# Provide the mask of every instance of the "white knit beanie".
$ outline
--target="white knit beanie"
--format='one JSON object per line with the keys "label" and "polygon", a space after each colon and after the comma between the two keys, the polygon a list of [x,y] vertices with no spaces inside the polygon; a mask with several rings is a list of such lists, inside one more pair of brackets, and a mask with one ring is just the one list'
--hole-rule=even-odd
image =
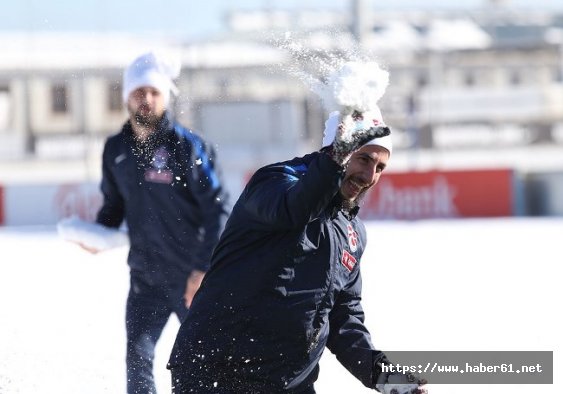
{"label": "white knit beanie", "polygon": [[177,94],[178,90],[173,81],[180,73],[181,64],[179,60],[175,62],[172,58],[153,52],[148,52],[136,58],[124,71],[122,96],[125,103],[127,102],[130,94],[137,89],[145,86],[152,87],[160,91],[165,100],[165,105],[168,105],[170,98],[170,92]]}
{"label": "white knit beanie", "polygon": [[[334,141],[337,130],[342,120],[339,111],[330,112],[329,118],[325,121],[325,128],[322,143],[322,147],[329,146]],[[374,125],[381,126],[385,126],[379,106],[375,106],[369,111],[363,112],[364,120],[366,123],[365,129]],[[391,134],[383,137],[373,139],[364,145],[373,145],[380,146],[388,150],[391,155],[392,151],[392,143]]]}

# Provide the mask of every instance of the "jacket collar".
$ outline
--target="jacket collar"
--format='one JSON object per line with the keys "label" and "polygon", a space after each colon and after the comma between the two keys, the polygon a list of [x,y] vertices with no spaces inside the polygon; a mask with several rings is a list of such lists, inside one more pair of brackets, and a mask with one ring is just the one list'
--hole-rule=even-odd
{"label": "jacket collar", "polygon": [[340,211],[348,220],[353,220],[357,215],[359,211],[360,207],[356,205],[349,209],[344,209],[342,198],[338,192],[334,197],[331,202],[327,208],[328,213],[332,220],[337,217]]}

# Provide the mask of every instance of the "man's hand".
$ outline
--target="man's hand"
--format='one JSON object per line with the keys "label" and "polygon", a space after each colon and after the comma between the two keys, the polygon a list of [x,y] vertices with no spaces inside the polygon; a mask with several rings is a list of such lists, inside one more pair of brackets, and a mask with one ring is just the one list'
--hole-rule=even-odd
{"label": "man's hand", "polygon": [[184,298],[186,308],[189,308],[192,302],[194,296],[197,291],[198,290],[205,275],[205,272],[197,270],[193,270],[187,280]]}
{"label": "man's hand", "polygon": [[[383,372],[379,361],[375,363],[376,385],[376,389],[383,394],[428,394],[427,388],[422,387],[428,384],[426,380],[422,379],[411,373],[391,372]],[[385,364],[390,364],[385,358],[384,360]]]}
{"label": "man's hand", "polygon": [[96,254],[100,252],[100,250],[96,248],[89,246],[81,242],[73,242],[76,243],[78,245],[83,249],[91,253],[92,254]]}
{"label": "man's hand", "polygon": [[426,381],[418,379],[414,375],[410,374],[393,373],[386,376],[386,383],[377,383],[376,389],[384,394],[428,394],[428,391],[423,387],[426,383]]}
{"label": "man's hand", "polygon": [[345,165],[353,153],[367,143],[375,138],[380,138],[390,134],[390,129],[385,126],[378,126],[376,121],[374,121],[369,113],[362,113],[352,110],[347,110],[341,116],[341,120],[337,127],[336,134],[328,153],[337,164]]}

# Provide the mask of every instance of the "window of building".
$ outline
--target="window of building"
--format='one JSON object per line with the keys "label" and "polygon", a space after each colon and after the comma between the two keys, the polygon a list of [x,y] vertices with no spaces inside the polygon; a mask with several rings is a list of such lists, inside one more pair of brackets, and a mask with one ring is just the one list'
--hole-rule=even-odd
{"label": "window of building", "polygon": [[511,71],[509,77],[509,81],[511,85],[520,85],[522,82],[520,73],[517,71]]}
{"label": "window of building", "polygon": [[553,76],[554,82],[559,83],[563,82],[563,68],[559,67],[557,67],[553,72]]}
{"label": "window of building", "polygon": [[11,99],[9,87],[0,85],[0,132],[5,131],[9,129],[11,125]]}
{"label": "window of building", "polygon": [[123,107],[122,96],[122,86],[120,82],[110,81],[107,86],[107,97],[108,109],[112,112],[118,112],[122,111]]}
{"label": "window of building", "polygon": [[424,87],[428,85],[428,80],[427,76],[423,74],[419,74],[416,81],[417,85],[419,88]]}
{"label": "window of building", "polygon": [[476,82],[475,80],[475,76],[473,73],[469,72],[467,72],[464,77],[464,84],[467,86],[474,86]]}
{"label": "window of building", "polygon": [[51,88],[51,98],[52,112],[58,114],[62,114],[67,113],[68,109],[68,90],[66,85],[61,83],[62,84],[54,84]]}

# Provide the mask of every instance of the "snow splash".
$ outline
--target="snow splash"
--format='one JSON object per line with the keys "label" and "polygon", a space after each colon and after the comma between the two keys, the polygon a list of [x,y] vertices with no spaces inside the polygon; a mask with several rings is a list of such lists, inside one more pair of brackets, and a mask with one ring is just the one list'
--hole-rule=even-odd
{"label": "snow splash", "polygon": [[274,44],[281,49],[287,51],[292,59],[287,71],[298,78],[316,94],[318,95],[327,111],[343,111],[349,113],[356,111],[361,113],[378,109],[377,103],[384,94],[389,83],[389,72],[383,69],[376,61],[368,59],[355,46],[348,43],[349,51],[314,50],[311,45],[306,46],[291,37],[291,33],[286,33],[283,40],[279,40]]}
{"label": "snow splash", "polygon": [[[311,43],[304,45],[298,40],[292,39],[291,34],[287,32],[283,40],[278,41],[275,45],[289,53],[292,60],[287,71],[298,78],[320,98],[325,109],[331,113],[325,127],[323,146],[327,145],[334,140],[337,130],[342,124],[341,138],[346,141],[353,141],[353,134],[363,133],[373,127],[385,126],[378,106],[378,102],[384,94],[389,84],[389,72],[385,70],[375,61],[367,58],[354,43],[336,44],[336,48],[351,48],[347,51],[337,50],[319,49]],[[338,35],[335,42],[342,36]],[[390,148],[390,143],[385,146]]]}
{"label": "snow splash", "polygon": [[362,113],[375,109],[379,100],[384,94],[389,82],[389,73],[381,68],[376,62],[347,62],[329,76],[326,84],[321,84],[321,92],[318,94],[331,106],[341,108],[341,107],[350,108]]}

